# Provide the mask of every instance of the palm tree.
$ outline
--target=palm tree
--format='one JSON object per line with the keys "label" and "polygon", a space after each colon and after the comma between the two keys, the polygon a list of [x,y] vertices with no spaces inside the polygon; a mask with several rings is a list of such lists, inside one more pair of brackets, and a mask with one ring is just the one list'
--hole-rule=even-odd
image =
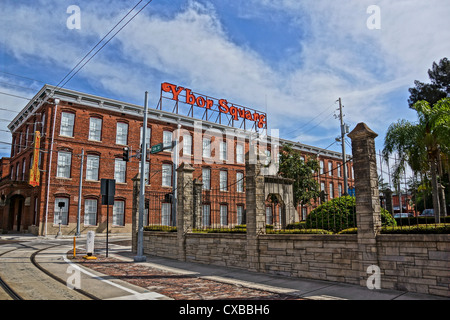
{"label": "palm tree", "polygon": [[431,176],[433,199],[433,204],[436,220],[439,221],[440,213],[438,180],[437,175],[437,167],[441,154],[449,156],[450,150],[450,97],[439,100],[432,108],[427,101],[418,101],[412,107],[418,112],[418,123],[412,123],[403,119],[389,126],[385,139],[383,153],[384,158],[387,159],[393,152],[397,153],[399,159],[394,170],[394,185],[407,164],[416,172],[429,172]]}

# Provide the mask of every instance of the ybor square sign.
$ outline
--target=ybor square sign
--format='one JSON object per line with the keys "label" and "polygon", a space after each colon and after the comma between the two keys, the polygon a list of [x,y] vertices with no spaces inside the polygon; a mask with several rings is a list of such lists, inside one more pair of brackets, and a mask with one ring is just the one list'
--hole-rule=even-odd
{"label": "ybor square sign", "polygon": [[[246,130],[251,130],[258,131],[267,129],[267,117],[266,113],[258,111],[248,107],[244,107],[230,102],[226,99],[219,99],[196,93],[190,89],[165,82],[161,84],[161,108],[162,106],[162,98],[174,100],[177,104],[180,103],[190,106],[188,116],[195,117],[194,107],[204,109],[201,118],[203,120],[211,121],[211,119],[217,123],[223,123],[222,116],[226,119],[224,124],[240,128]],[[179,111],[176,107],[174,111]]]}

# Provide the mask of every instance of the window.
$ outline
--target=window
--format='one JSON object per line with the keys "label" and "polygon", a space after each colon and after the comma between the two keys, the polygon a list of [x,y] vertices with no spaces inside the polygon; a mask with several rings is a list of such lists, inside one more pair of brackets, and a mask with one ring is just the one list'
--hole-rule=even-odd
{"label": "window", "polygon": [[220,205],[220,224],[223,226],[228,225],[228,206],[226,205]]}
{"label": "window", "polygon": [[239,192],[244,192],[244,174],[241,172],[237,172],[236,175],[236,191]]}
{"label": "window", "polygon": [[14,180],[14,166],[11,166],[10,171],[10,179],[13,180]]}
{"label": "window", "polygon": [[332,169],[333,171],[332,167],[332,163],[330,160],[328,163],[328,175],[331,176],[332,176]]}
{"label": "window", "polygon": [[123,226],[124,224],[124,218],[125,206],[125,202],[120,200],[116,200],[115,202],[114,200],[113,211],[113,225],[119,226]]}
{"label": "window", "polygon": [[98,181],[99,171],[99,156],[93,155],[87,155],[86,168],[86,180],[89,180]]}
{"label": "window", "polygon": [[89,130],[89,135],[88,139],[90,140],[101,141],[102,123],[102,119],[98,118],[91,117],[90,119]]}
{"label": "window", "polygon": [[323,174],[324,172],[324,161],[322,160],[320,160],[320,174]]}
{"label": "window", "polygon": [[302,209],[302,219],[304,222],[307,218],[307,209],[308,208],[304,207]]}
{"label": "window", "polygon": [[[148,150],[151,146],[150,147],[151,133],[151,128],[147,127],[146,138],[146,147]],[[140,142],[141,148],[142,150],[142,145],[143,131],[143,127],[141,127],[140,130]]]}
{"label": "window", "polygon": [[44,133],[45,131],[45,122],[46,120],[45,113],[42,113],[41,122],[41,129],[42,127],[41,131],[43,131],[40,133]]}
{"label": "window", "polygon": [[15,147],[16,141],[16,137],[13,137],[11,151],[11,155],[12,157],[15,155],[16,145]]}
{"label": "window", "polygon": [[202,153],[203,157],[210,158],[211,156],[211,139],[209,138],[203,138],[202,145]]}
{"label": "window", "polygon": [[22,170],[22,181],[25,181],[26,163],[26,159],[23,159]]}
{"label": "window", "polygon": [[320,184],[320,189],[321,191],[325,191],[325,184],[326,183],[322,182]]}
{"label": "window", "polygon": [[16,170],[16,180],[19,181],[20,177],[20,163],[17,163]]}
{"label": "window", "polygon": [[203,184],[202,189],[205,190],[210,190],[211,188],[211,169],[207,168],[203,168],[202,171],[202,178]]}
{"label": "window", "polygon": [[226,171],[220,171],[220,191],[227,191],[227,176],[228,172]]}
{"label": "window", "polygon": [[338,177],[342,177],[342,175],[341,168],[342,164],[337,164],[337,171]]}
{"label": "window", "polygon": [[341,197],[342,195],[342,184],[338,184],[338,196]]}
{"label": "window", "polygon": [[64,136],[73,137],[74,122],[75,114],[73,113],[66,112],[62,112],[61,117],[60,135]]}
{"label": "window", "polygon": [[163,134],[163,148],[170,148],[166,150],[172,152],[172,132],[170,131],[164,131]]}
{"label": "window", "polygon": [[119,122],[117,123],[116,132],[116,144],[125,145],[127,145],[128,131],[128,125],[127,123]]}
{"label": "window", "polygon": [[[147,160],[145,163],[145,169],[144,167],[145,172],[144,174],[145,184],[149,185],[148,184],[150,183],[149,178],[149,163]],[[139,175],[141,172],[141,163],[139,163]]]}
{"label": "window", "polygon": [[244,224],[246,223],[244,213],[244,206],[240,205],[238,205],[237,208],[237,224],[239,225]]}
{"label": "window", "polygon": [[210,226],[211,222],[211,209],[210,204],[203,204],[202,209],[202,225],[205,226]]}
{"label": "window", "polygon": [[171,210],[172,206],[171,203],[162,203],[161,208],[161,224],[165,226],[170,226],[171,214]]}
{"label": "window", "polygon": [[173,186],[172,185],[172,165],[170,164],[163,164],[162,167],[162,186],[169,187]]}
{"label": "window", "polygon": [[184,135],[183,138],[183,155],[192,155],[192,136],[190,135]]}
{"label": "window", "polygon": [[220,144],[220,154],[219,159],[221,160],[225,160],[223,161],[227,160],[227,142],[225,141],[221,141]]}
{"label": "window", "polygon": [[239,163],[244,163],[244,146],[240,144],[237,144],[236,147],[236,162]]}
{"label": "window", "polygon": [[122,159],[116,158],[115,161],[115,166],[114,177],[117,183],[125,183],[126,181],[126,162]]}
{"label": "window", "polygon": [[58,151],[57,168],[57,177],[62,178],[70,178],[71,170],[71,158],[72,154],[70,152],[66,152],[60,151],[59,153]]}
{"label": "window", "polygon": [[19,140],[18,153],[20,153],[22,149],[22,139],[23,133],[19,133]]}
{"label": "window", "polygon": [[[68,198],[56,198],[55,200],[54,215],[54,224],[59,224],[60,222],[63,226],[68,224],[69,200]],[[61,208],[59,205],[60,203],[64,203],[64,204]]]}
{"label": "window", "polygon": [[271,160],[271,151],[269,150],[265,150],[264,152],[266,157],[265,162],[265,164],[266,166],[270,164]]}
{"label": "window", "polygon": [[334,197],[334,190],[333,183],[329,183],[329,199],[335,198]]}
{"label": "window", "polygon": [[273,215],[272,208],[271,206],[267,206],[266,209],[266,224],[270,224],[269,225],[273,224]]}
{"label": "window", "polygon": [[86,199],[85,202],[85,208],[84,225],[96,225],[97,223],[97,203],[98,201],[94,199]]}

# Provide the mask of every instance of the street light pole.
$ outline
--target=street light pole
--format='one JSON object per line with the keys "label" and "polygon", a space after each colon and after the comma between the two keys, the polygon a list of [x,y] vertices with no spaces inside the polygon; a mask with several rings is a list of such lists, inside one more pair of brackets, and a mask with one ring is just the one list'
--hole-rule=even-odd
{"label": "street light pole", "polygon": [[145,207],[145,166],[147,154],[147,150],[146,137],[147,131],[148,97],[148,93],[146,90],[145,95],[144,111],[143,132],[142,137],[141,160],[140,184],[139,207],[138,229],[137,246],[137,256],[133,257],[135,262],[141,262],[146,261],[146,257],[143,254],[143,218]]}

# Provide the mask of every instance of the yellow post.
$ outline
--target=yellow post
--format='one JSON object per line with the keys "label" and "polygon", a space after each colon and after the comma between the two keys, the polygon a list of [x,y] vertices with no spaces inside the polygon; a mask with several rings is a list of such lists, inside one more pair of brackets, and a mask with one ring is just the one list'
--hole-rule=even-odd
{"label": "yellow post", "polygon": [[73,240],[73,259],[77,258],[76,257],[76,237],[74,237]]}

